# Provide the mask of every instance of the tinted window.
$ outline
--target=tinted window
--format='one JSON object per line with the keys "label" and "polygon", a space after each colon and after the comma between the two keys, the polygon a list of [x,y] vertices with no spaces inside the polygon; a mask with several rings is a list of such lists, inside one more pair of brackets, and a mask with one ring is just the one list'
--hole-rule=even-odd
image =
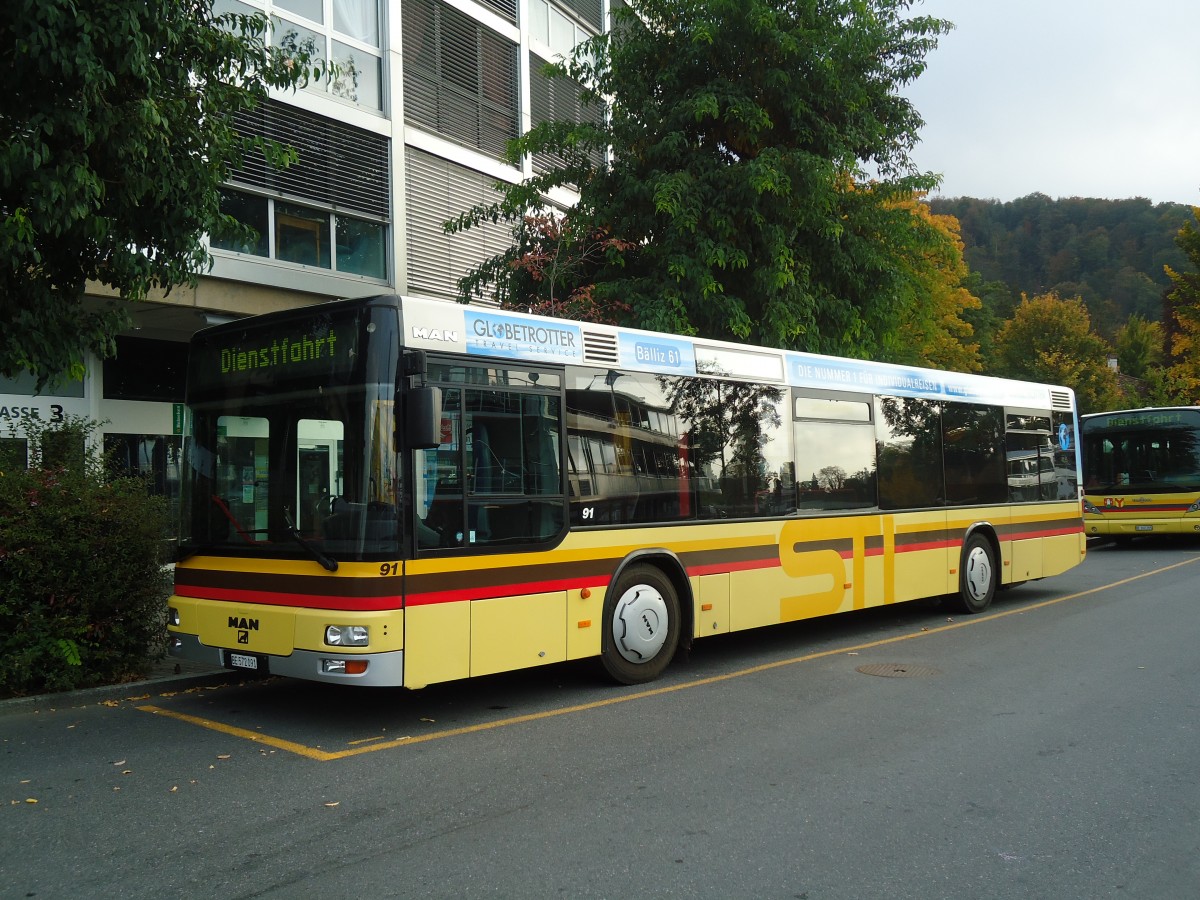
{"label": "tinted window", "polygon": [[785,391],[770,385],[578,368],[570,370],[567,396],[573,524],[613,524],[674,521],[693,518],[742,518],[785,514],[793,510],[795,478],[790,428],[785,418]]}
{"label": "tinted window", "polygon": [[672,410],[668,394],[675,380],[651,375],[598,370],[571,369],[568,380],[567,409],[571,519],[574,525],[610,524],[676,521],[694,516],[695,508],[692,496],[694,480],[682,442],[681,422]]}
{"label": "tinted window", "polygon": [[116,339],[117,355],[103,362],[104,397],[108,399],[142,401],[183,402],[187,357],[187,344],[174,342],[121,336]]}
{"label": "tinted window", "polygon": [[787,420],[786,391],[770,384],[680,378],[673,381],[667,393],[672,412],[679,418],[689,464],[696,475],[698,511],[700,518],[724,518],[763,517],[789,513],[794,510],[795,467],[792,446],[792,431]]}
{"label": "tinted window", "polygon": [[942,414],[946,499],[948,504],[1003,503],[1007,496],[1004,447],[1003,412],[1001,408],[952,403],[945,406]]}
{"label": "tinted window", "polygon": [[1077,462],[1077,450],[1079,438],[1077,425],[1074,416],[1067,412],[1052,412],[1054,475],[1056,488],[1055,495],[1057,499],[1075,499],[1079,496]]}
{"label": "tinted window", "polygon": [[876,433],[879,473],[879,505],[885,509],[917,508],[941,505],[944,501],[940,415],[938,405],[932,401],[910,398],[876,397]]}

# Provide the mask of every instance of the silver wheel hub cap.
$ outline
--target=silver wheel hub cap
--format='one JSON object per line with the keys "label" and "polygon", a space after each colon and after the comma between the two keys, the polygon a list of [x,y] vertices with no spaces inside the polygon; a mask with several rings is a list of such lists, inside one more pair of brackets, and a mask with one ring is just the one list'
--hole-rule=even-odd
{"label": "silver wheel hub cap", "polygon": [[986,597],[991,584],[993,575],[989,556],[982,547],[974,547],[966,559],[965,585],[973,600],[980,601]]}
{"label": "silver wheel hub cap", "polygon": [[666,604],[662,596],[656,589],[644,584],[638,584],[631,587],[622,594],[615,607],[612,625],[612,635],[615,647],[623,658],[632,663],[643,663],[652,660],[664,646],[667,637],[669,624]]}

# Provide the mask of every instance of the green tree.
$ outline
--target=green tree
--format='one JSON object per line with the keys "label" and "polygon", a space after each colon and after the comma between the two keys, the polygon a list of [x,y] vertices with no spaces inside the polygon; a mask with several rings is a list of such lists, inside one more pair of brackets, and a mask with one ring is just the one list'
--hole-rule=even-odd
{"label": "green tree", "polygon": [[1160,323],[1148,321],[1138,314],[1130,315],[1126,324],[1117,332],[1115,344],[1119,370],[1122,374],[1135,378],[1144,380],[1150,370],[1161,366],[1163,358],[1163,330]]}
{"label": "green tree", "polygon": [[[1166,295],[1166,325],[1169,343],[1171,380],[1191,403],[1200,402],[1200,231],[1190,222],[1184,222],[1175,241],[1189,261],[1192,271],[1177,271],[1168,265],[1164,269],[1173,287]],[[1200,223],[1200,207],[1194,207],[1192,211],[1195,219]]]}
{"label": "green tree", "polygon": [[[586,271],[597,302],[615,310],[614,300],[629,308],[618,319],[642,327],[835,353],[887,355],[902,344],[900,329],[918,300],[906,286],[903,262],[941,240],[941,233],[893,200],[936,186],[936,176],[918,172],[909,156],[923,120],[900,91],[923,72],[926,57],[950,23],[930,17],[905,18],[912,0],[635,0],[614,10],[615,28],[580,45],[572,59],[548,71],[584,86],[584,101],[592,108],[609,101],[609,115],[578,123],[544,121],[510,146],[510,158],[549,154],[563,163],[519,185],[500,185],[502,202],[474,209],[446,227],[456,232],[482,220],[511,222],[518,234],[514,250],[463,279],[464,299],[493,289],[503,303],[528,307],[531,296],[544,301],[545,281],[534,295],[518,261],[540,242],[529,232],[555,187],[576,187],[580,200],[566,212],[567,249],[586,245],[589,234],[603,233],[621,242]],[[611,146],[612,164],[599,162]]]}
{"label": "green tree", "polygon": [[1080,298],[1062,299],[1056,294],[1050,293],[1031,298],[1023,297],[1012,318],[1004,323],[995,336],[992,374],[1068,386],[1076,391],[1080,411],[1084,413],[1101,411],[1122,406],[1122,397],[1116,375],[1107,365],[1109,346],[1103,338],[1093,332],[1086,306]]}
{"label": "green tree", "polygon": [[293,87],[320,72],[309,71],[309,53],[275,51],[266,43],[265,16],[214,15],[210,0],[7,0],[0,15],[0,47],[4,47],[6,86],[0,97],[0,352],[0,372],[11,376],[26,368],[42,382],[64,375],[80,377],[87,349],[111,356],[114,336],[127,322],[117,305],[92,309],[82,299],[87,280],[112,286],[125,300],[143,300],[150,290],[190,283],[211,261],[200,240],[205,233],[228,234],[242,230],[219,211],[218,189],[252,147],[264,148],[277,163],[286,157],[281,148],[242,138],[233,128],[231,115],[266,98],[269,87]]}

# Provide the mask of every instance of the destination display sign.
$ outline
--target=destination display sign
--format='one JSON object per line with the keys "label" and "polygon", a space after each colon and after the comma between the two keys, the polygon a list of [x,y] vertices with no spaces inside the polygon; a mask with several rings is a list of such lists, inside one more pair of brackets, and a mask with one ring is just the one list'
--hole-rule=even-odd
{"label": "destination display sign", "polygon": [[339,313],[322,311],[303,317],[272,317],[262,320],[249,320],[246,326],[237,323],[199,333],[193,340],[189,361],[189,386],[193,398],[208,392],[237,390],[239,386],[266,383],[276,386],[293,383],[316,383],[330,385],[347,382],[362,370],[365,345],[386,332],[387,310],[358,309]]}
{"label": "destination display sign", "polygon": [[1147,428],[1194,427],[1200,425],[1200,411],[1180,409],[1125,411],[1104,415],[1090,417],[1086,424],[1089,429],[1122,429],[1135,430]]}
{"label": "destination display sign", "polygon": [[620,332],[620,364],[626,368],[670,374],[696,374],[696,365],[694,346],[691,341],[673,339],[667,336]]}

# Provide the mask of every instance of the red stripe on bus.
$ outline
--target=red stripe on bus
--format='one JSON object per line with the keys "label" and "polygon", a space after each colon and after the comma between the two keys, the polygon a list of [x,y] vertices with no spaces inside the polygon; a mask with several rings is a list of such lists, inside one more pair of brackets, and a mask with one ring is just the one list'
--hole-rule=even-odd
{"label": "red stripe on bus", "polygon": [[1070,526],[1057,528],[1046,528],[1012,534],[1001,539],[1006,541],[1019,540],[1025,540],[1049,537],[1081,534],[1083,531],[1082,525],[1074,525]]}
{"label": "red stripe on bus", "polygon": [[189,585],[186,593],[176,588],[177,596],[276,606],[292,606],[309,609],[326,609],[342,611],[381,611],[401,608],[401,597],[396,595],[366,598],[345,596],[300,594],[214,587],[200,587]]}
{"label": "red stripe on bus", "polygon": [[605,587],[610,582],[608,578],[592,579],[575,579],[511,584],[500,586],[484,586],[409,594],[406,606],[418,606],[449,602],[468,601],[581,589],[589,587]]}
{"label": "red stripe on bus", "polygon": [[779,567],[782,562],[776,557],[772,558],[728,563],[720,563],[687,567],[687,575],[692,576],[729,573],[736,571],[746,571]]}

